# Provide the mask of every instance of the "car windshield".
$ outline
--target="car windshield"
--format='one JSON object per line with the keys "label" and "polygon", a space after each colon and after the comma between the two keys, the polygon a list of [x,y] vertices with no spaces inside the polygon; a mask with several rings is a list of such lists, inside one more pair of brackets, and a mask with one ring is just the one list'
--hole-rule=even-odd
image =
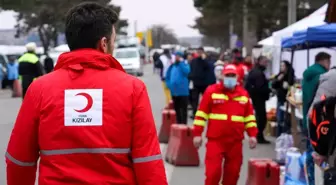
{"label": "car windshield", "polygon": [[115,56],[115,58],[121,59],[124,58],[136,58],[138,55],[136,51],[116,51]]}

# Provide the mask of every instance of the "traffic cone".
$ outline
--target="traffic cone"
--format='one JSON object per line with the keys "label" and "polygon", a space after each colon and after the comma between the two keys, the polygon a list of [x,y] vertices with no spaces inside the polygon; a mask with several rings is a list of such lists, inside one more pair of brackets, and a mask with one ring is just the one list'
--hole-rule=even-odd
{"label": "traffic cone", "polygon": [[198,150],[194,147],[193,142],[192,128],[185,125],[179,124],[175,124],[171,126],[171,134],[169,140],[167,149],[165,159],[167,162],[176,166],[199,166],[199,159]]}
{"label": "traffic cone", "polygon": [[22,95],[22,88],[20,83],[19,80],[14,80],[13,84],[13,88],[12,97],[21,97]]}

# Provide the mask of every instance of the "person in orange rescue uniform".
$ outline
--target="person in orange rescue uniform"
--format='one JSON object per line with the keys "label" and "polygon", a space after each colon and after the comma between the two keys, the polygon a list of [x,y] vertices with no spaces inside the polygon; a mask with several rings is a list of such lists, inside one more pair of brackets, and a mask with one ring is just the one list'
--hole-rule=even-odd
{"label": "person in orange rescue uniform", "polygon": [[[244,88],[238,85],[238,74],[236,66],[231,64],[224,67],[223,72],[224,77],[221,83],[219,83],[209,86],[206,90],[204,94],[194,120],[194,138],[193,140],[195,147],[199,148],[202,144],[202,133],[206,125],[206,121],[208,121],[207,138],[205,163],[206,169],[205,175],[206,175],[205,185],[219,185],[222,176],[222,185],[236,185],[239,178],[240,170],[242,163],[243,155],[242,146],[242,142],[244,138],[244,131],[246,131],[249,137],[249,144],[251,149],[255,148],[257,143],[256,138],[258,131],[253,109],[248,93]],[[222,161],[225,160],[224,167]]]}

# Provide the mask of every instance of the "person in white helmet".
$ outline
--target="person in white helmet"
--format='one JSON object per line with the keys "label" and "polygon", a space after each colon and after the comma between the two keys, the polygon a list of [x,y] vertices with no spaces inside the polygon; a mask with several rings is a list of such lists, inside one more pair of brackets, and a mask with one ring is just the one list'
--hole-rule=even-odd
{"label": "person in white helmet", "polygon": [[38,77],[43,75],[43,69],[38,57],[35,52],[36,50],[36,43],[32,42],[27,44],[26,45],[27,52],[21,56],[18,60],[19,64],[19,74],[22,81],[21,80],[22,90],[22,97],[23,99],[29,86],[33,81],[35,79]]}

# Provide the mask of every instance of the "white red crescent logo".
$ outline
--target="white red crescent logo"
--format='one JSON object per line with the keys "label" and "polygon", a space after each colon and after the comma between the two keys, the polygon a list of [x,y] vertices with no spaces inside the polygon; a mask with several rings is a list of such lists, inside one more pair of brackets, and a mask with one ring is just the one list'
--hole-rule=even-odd
{"label": "white red crescent logo", "polygon": [[92,108],[93,102],[93,98],[87,93],[79,93],[75,95],[78,96],[82,96],[86,98],[87,100],[87,105],[82,109],[78,110],[74,109],[76,112],[83,113],[88,111]]}

